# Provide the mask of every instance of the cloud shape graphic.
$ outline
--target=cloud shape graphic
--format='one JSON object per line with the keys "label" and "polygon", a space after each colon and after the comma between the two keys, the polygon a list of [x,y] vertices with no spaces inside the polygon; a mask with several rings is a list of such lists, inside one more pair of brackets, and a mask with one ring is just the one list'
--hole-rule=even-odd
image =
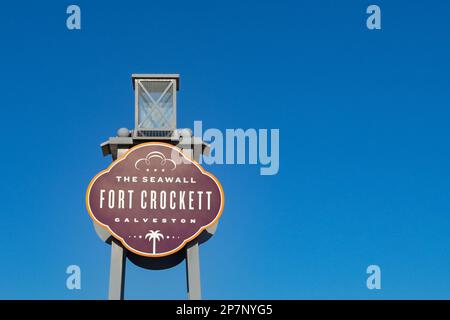
{"label": "cloud shape graphic", "polygon": [[176,164],[172,159],[167,159],[165,155],[162,153],[158,151],[152,151],[146,155],[146,157],[138,159],[135,163],[135,167],[137,170],[141,170],[141,167],[145,166],[150,167],[152,166],[152,159],[159,159],[160,161],[159,165],[162,166],[167,166],[165,165],[171,166],[171,170],[175,170],[177,165]]}

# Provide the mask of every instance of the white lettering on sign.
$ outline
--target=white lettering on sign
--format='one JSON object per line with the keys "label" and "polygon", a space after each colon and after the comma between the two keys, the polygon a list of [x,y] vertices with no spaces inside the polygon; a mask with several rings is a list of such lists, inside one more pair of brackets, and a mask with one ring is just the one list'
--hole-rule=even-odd
{"label": "white lettering on sign", "polygon": [[[163,210],[167,209],[172,210],[197,210],[202,210],[204,204],[207,210],[211,210],[211,191],[189,191],[186,196],[186,191],[169,191],[141,190],[139,197],[140,208],[144,210],[148,209],[151,210]],[[108,209],[120,210],[123,209],[132,208],[134,190],[129,190],[126,192],[121,189],[116,190],[114,189],[106,190],[101,188],[99,195],[100,208],[104,207],[106,202]],[[202,197],[204,192],[207,197]]]}

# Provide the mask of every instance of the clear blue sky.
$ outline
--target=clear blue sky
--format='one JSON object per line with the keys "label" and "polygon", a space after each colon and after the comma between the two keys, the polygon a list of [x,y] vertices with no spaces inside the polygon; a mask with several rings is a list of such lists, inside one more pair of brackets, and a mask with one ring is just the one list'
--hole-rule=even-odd
{"label": "clear blue sky", "polygon": [[[103,158],[99,146],[121,126],[133,127],[133,95],[130,77],[132,73],[181,73],[181,89],[178,96],[178,126],[191,128],[194,120],[202,120],[205,127],[226,128],[279,128],[281,137],[280,172],[275,176],[259,176],[259,166],[207,166],[222,182],[227,199],[217,235],[201,247],[203,298],[285,298],[289,299],[342,298],[450,298],[450,125],[450,55],[448,14],[450,6],[446,1],[375,1],[382,9],[382,31],[370,31],[365,27],[367,1],[76,1],[82,11],[82,31],[70,31],[65,27],[67,1],[7,2],[0,9],[0,79],[3,144],[2,158],[0,260],[0,298],[102,299],[107,297],[110,248],[98,239],[84,205],[85,190],[91,178],[110,163],[110,158]],[[167,271],[146,271],[128,263],[126,298],[185,298],[184,263]],[[82,291],[67,291],[65,268],[72,263],[82,267]],[[366,266],[376,264],[382,268],[382,290],[377,292],[366,289]]]}

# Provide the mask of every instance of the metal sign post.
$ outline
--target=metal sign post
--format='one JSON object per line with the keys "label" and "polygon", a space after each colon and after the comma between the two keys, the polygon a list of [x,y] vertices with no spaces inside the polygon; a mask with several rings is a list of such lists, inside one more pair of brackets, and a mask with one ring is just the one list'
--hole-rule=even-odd
{"label": "metal sign post", "polygon": [[124,298],[125,277],[126,261],[126,249],[115,239],[111,239],[111,249],[110,268],[109,287],[108,300],[123,300]]}
{"label": "metal sign post", "polygon": [[[125,281],[126,261],[126,250],[119,241],[111,237],[111,246],[110,269],[109,285],[108,300],[123,300],[124,298]],[[118,149],[115,158],[116,159],[124,154],[128,149]]]}
{"label": "metal sign post", "polygon": [[200,270],[199,245],[197,240],[186,246],[186,272],[187,286],[188,300],[201,300],[201,291]]}

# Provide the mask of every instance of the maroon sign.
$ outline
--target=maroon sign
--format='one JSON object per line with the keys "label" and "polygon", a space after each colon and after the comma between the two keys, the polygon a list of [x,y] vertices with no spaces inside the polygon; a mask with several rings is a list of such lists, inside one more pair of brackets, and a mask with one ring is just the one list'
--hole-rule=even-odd
{"label": "maroon sign", "polygon": [[87,210],[95,222],[104,227],[128,249],[140,255],[152,257],[158,257],[173,254],[198,235],[205,229],[217,222],[223,210],[224,195],[223,190],[218,180],[211,174],[207,172],[196,162],[185,156],[181,150],[169,144],[152,142],[141,144],[132,148],[123,156],[93,178],[88,187],[86,197]]}

